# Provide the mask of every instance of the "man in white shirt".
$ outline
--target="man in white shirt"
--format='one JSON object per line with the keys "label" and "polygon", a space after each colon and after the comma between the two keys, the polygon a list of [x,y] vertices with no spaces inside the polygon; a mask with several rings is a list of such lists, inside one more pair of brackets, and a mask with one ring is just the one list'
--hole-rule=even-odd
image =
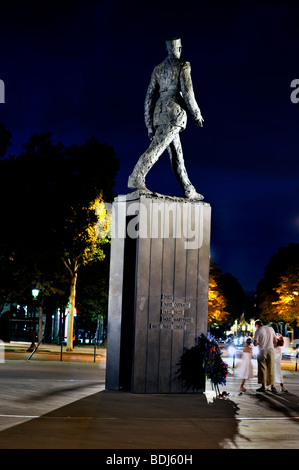
{"label": "man in white shirt", "polygon": [[277,340],[274,329],[271,327],[263,324],[262,320],[256,320],[255,324],[256,330],[254,337],[254,345],[259,346],[258,361],[258,382],[262,386],[256,390],[259,392],[264,392],[267,386],[271,385],[271,391],[276,393],[275,382],[275,367],[274,344],[276,344]]}

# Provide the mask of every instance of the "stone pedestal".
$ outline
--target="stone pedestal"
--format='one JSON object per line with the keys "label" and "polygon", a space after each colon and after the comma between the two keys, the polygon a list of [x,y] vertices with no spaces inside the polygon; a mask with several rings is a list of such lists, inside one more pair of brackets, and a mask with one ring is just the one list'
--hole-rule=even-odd
{"label": "stone pedestal", "polygon": [[211,206],[206,202],[192,202],[186,199],[169,197],[151,193],[137,191],[128,195],[116,198],[113,205],[112,236],[111,253],[106,376],[106,389],[111,390],[126,390],[136,393],[183,393],[182,385],[177,376],[177,365],[185,347],[189,348],[193,346],[196,337],[207,330]]}

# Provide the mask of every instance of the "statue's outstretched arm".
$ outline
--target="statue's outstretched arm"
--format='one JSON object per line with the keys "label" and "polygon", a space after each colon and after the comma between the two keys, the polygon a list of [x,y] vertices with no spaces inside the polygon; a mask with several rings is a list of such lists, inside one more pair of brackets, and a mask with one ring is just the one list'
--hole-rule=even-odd
{"label": "statue's outstretched arm", "polygon": [[204,120],[201,114],[200,109],[196,101],[193,88],[191,76],[191,66],[189,62],[185,62],[182,66],[180,76],[180,80],[181,90],[183,97],[188,109],[194,120],[196,124],[202,126]]}

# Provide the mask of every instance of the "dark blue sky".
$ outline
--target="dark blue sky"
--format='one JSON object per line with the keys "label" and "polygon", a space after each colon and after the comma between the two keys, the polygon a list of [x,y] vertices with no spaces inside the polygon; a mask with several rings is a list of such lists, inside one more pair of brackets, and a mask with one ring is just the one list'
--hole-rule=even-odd
{"label": "dark blue sky", "polygon": [[[191,62],[193,84],[197,100],[205,120],[203,129],[194,126],[190,116],[187,129],[181,135],[186,166],[193,184],[212,206],[211,254],[223,272],[229,272],[238,279],[245,290],[254,290],[270,258],[282,246],[299,242],[299,128],[299,105],[291,102],[291,81],[299,77],[299,1],[162,1],[44,1],[12,2],[1,6],[0,29],[0,79],[4,80],[6,88],[6,104],[0,104],[0,119],[13,134],[13,142],[8,152],[16,156],[33,133],[52,131],[54,143],[59,140],[65,144],[82,143],[92,136],[113,146],[121,163],[115,190],[120,194],[127,194],[127,178],[136,162],[149,143],[143,117],[143,101],[153,67],[165,58],[165,39],[180,35],[183,45],[182,58]],[[170,195],[183,195],[172,172],[166,152],[148,175],[147,184],[150,189]]]}

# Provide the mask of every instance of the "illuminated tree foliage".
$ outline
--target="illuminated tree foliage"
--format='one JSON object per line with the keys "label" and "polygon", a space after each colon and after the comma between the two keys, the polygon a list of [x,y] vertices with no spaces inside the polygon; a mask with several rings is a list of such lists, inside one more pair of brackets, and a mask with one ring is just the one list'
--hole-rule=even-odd
{"label": "illuminated tree foliage", "polygon": [[226,310],[227,303],[224,295],[220,288],[220,283],[221,271],[217,268],[215,264],[211,263],[210,269],[209,282],[208,310],[208,325],[220,325],[226,322],[229,318],[229,314]]}
{"label": "illuminated tree foliage", "polygon": [[105,215],[103,211],[96,211],[96,209],[103,201],[101,194],[86,207],[79,206],[70,208],[70,216],[66,219],[64,229],[65,235],[64,240],[67,241],[64,245],[63,261],[70,274],[71,282],[70,286],[68,330],[67,341],[67,349],[72,351],[73,345],[74,309],[75,311],[77,281],[79,268],[95,261],[100,261],[104,259],[105,255],[101,245],[108,243],[108,238],[98,238],[97,225]]}
{"label": "illuminated tree foliage", "polygon": [[298,306],[298,297],[296,292],[299,292],[299,244],[290,244],[289,246],[280,248],[276,254],[272,256],[271,260],[266,267],[263,279],[259,282],[256,293],[257,315],[266,322],[279,322],[292,323],[295,327],[298,323],[298,317],[299,313]]}
{"label": "illuminated tree foliage", "polygon": [[281,277],[281,281],[280,282],[275,290],[279,297],[278,300],[273,302],[273,311],[278,319],[281,321],[299,326],[299,267],[292,270],[288,270],[285,275]]}

